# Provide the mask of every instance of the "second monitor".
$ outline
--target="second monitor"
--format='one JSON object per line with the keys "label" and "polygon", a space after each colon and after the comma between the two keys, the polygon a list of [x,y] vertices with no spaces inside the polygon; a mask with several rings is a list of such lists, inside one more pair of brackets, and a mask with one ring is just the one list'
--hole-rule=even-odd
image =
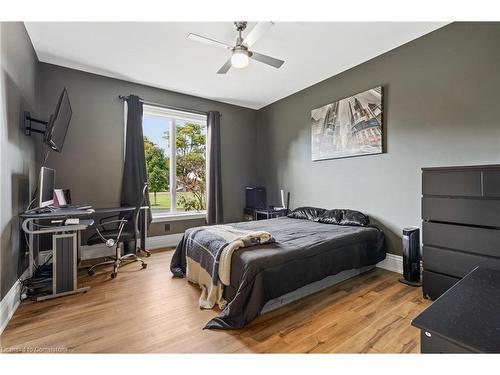
{"label": "second monitor", "polygon": [[41,167],[40,175],[39,196],[39,207],[41,208],[50,206],[54,204],[54,199],[53,199],[55,184],[55,170],[50,168],[45,167]]}

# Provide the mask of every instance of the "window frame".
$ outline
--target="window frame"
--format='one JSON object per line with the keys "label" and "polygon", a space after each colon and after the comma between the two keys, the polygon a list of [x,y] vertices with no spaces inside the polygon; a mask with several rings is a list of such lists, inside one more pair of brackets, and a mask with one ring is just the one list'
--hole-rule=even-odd
{"label": "window frame", "polygon": [[[169,208],[170,212],[155,213],[153,209],[150,210],[153,218],[153,222],[185,220],[206,218],[206,210],[196,211],[177,211],[176,172],[177,153],[176,140],[176,133],[177,121],[185,121],[202,122],[206,130],[207,124],[207,120],[206,116],[196,113],[185,111],[176,110],[151,104],[143,104],[143,116],[151,116],[163,118],[169,120],[170,126],[169,130],[170,136],[170,142],[169,146],[170,150],[169,161],[169,190],[171,207]],[[205,143],[205,162],[207,159]],[[207,170],[207,163],[205,163],[205,169]]]}

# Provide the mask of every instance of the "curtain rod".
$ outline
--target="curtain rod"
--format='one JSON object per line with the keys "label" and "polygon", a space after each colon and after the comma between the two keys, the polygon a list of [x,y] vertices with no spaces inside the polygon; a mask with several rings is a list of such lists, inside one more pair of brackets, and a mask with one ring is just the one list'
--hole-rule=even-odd
{"label": "curtain rod", "polygon": [[[208,112],[197,110],[189,109],[181,107],[169,106],[164,104],[147,101],[141,98],[139,98],[140,102],[147,105],[155,106],[168,109],[180,111],[189,112],[198,114],[202,115],[206,115],[209,113]],[[119,95],[119,99],[123,101],[127,100],[129,96]]]}

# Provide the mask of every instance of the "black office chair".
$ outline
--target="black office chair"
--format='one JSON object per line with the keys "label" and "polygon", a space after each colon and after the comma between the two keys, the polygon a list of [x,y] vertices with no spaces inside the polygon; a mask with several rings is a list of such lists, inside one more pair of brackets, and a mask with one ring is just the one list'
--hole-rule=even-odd
{"label": "black office chair", "polygon": [[[102,262],[92,265],[88,270],[89,275],[95,274],[95,268],[105,265],[113,264],[113,271],[110,276],[114,279],[117,275],[119,267],[125,262],[129,263],[136,262],[141,262],[142,268],[146,268],[147,264],[136,254],[138,247],[137,245],[139,236],[139,219],[142,207],[146,200],[147,184],[145,184],[142,193],[142,198],[140,202],[136,207],[134,212],[123,215],[120,213],[115,215],[100,219],[99,223],[96,227],[96,233],[91,236],[88,240],[86,245],[95,245],[103,242],[108,248],[115,247],[115,256],[110,260],[106,260],[108,257]],[[128,241],[133,242],[136,250],[132,253],[121,255],[121,244]],[[133,220],[132,225],[126,225]]]}

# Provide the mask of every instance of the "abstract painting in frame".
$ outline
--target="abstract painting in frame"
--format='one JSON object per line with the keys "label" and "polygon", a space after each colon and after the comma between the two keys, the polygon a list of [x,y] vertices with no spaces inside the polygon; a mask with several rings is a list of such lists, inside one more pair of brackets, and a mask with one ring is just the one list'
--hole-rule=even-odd
{"label": "abstract painting in frame", "polygon": [[382,87],[379,86],[349,97],[326,105],[311,111],[312,149],[312,161],[319,160],[341,158],[364,155],[378,154],[383,152],[383,132]]}

